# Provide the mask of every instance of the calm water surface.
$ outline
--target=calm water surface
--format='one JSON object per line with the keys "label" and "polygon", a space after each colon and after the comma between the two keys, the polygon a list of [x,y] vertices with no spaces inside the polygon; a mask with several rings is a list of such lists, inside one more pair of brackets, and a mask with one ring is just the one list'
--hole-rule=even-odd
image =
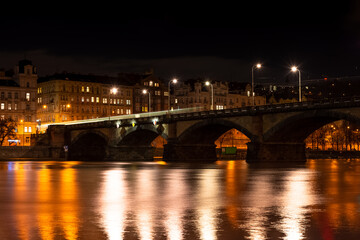
{"label": "calm water surface", "polygon": [[184,239],[223,239],[360,239],[360,160],[308,160],[307,164],[296,166],[275,166],[249,165],[242,161],[223,161],[212,164],[187,164],[137,163],[34,162],[0,162],[0,239],[18,239],[22,240],[35,239],[140,239],[144,240],[157,239],[179,240]]}

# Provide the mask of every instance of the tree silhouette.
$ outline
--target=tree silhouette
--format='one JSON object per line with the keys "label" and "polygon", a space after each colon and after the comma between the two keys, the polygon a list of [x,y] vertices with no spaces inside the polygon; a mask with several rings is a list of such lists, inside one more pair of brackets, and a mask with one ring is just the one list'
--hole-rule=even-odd
{"label": "tree silhouette", "polygon": [[16,134],[15,132],[17,125],[17,124],[13,119],[9,118],[5,119],[0,119],[0,146],[2,146],[5,140],[6,139],[10,139],[15,138]]}

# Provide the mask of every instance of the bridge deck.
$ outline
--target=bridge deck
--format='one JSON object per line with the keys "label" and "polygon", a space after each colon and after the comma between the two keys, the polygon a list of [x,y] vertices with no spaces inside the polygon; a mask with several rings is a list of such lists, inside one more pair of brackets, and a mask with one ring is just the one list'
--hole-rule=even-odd
{"label": "bridge deck", "polygon": [[283,112],[302,111],[316,109],[332,109],[348,107],[360,107],[360,96],[355,98],[351,98],[337,99],[325,101],[300,102],[269,105],[261,105],[253,107],[251,106],[239,108],[235,108],[220,110],[201,111],[201,108],[188,108],[175,110],[154,112],[137,114],[126,115],[98,118],[83,120],[71,121],[59,123],[46,124],[42,125],[42,129],[46,128],[50,125],[64,125],[71,126],[84,124],[84,125],[109,122],[119,122],[123,121],[130,124],[131,120],[134,120],[142,122],[156,119],[157,122],[185,120],[212,117],[237,116],[248,116],[260,114],[267,114]]}

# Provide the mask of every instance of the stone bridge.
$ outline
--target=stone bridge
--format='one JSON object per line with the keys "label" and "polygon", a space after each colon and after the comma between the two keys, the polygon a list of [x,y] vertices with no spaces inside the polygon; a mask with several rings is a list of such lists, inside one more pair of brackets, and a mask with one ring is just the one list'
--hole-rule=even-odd
{"label": "stone bridge", "polygon": [[247,150],[247,162],[272,161],[305,161],[305,140],[307,136],[322,126],[337,120],[347,120],[360,126],[360,98],[351,98],[353,99],[316,102],[308,102],[250,107],[211,111],[196,111],[192,110],[168,111],[122,116],[78,122],[69,122],[62,125],[58,124],[49,126],[48,131],[51,146],[54,154],[61,154],[64,145],[69,146],[68,159],[98,160],[102,159],[113,160],[153,160],[154,148],[150,146],[152,141],[160,135],[168,141],[164,148],[163,161],[216,161],[215,140],[227,131],[234,128],[242,132],[250,139]]}

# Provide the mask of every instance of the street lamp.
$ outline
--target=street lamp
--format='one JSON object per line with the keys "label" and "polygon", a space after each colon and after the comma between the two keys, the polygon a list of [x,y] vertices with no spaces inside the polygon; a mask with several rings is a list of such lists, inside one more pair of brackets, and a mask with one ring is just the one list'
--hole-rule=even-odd
{"label": "street lamp", "polygon": [[21,118],[20,122],[22,125],[22,146],[24,146],[24,122]]}
{"label": "street lamp", "polygon": [[170,98],[171,96],[170,91],[170,87],[171,83],[176,84],[178,80],[175,78],[173,80],[169,81],[168,86],[168,96],[169,94],[168,99],[168,110],[170,110]]}
{"label": "street lamp", "polygon": [[291,69],[292,72],[298,72],[299,78],[299,102],[302,102],[301,86],[301,73],[299,69],[295,66],[294,65]]}
{"label": "street lamp", "polygon": [[147,94],[147,92],[149,96],[148,103],[148,112],[152,111],[151,110],[151,104],[150,91],[149,91],[145,89],[141,92],[144,94]]}
{"label": "street lamp", "polygon": [[213,110],[214,100],[213,102],[214,94],[213,89],[213,85],[210,81],[206,81],[205,84],[206,86],[210,86],[211,88],[211,110]]}
{"label": "street lamp", "polygon": [[113,94],[115,95],[117,93],[118,89],[114,87],[110,89],[109,94],[109,100],[108,104],[109,114],[109,121],[111,117],[110,99],[112,93]]}
{"label": "street lamp", "polygon": [[259,69],[261,68],[261,64],[258,63],[258,64],[252,66],[252,105],[255,106],[255,101],[254,86],[254,70],[255,68]]}

